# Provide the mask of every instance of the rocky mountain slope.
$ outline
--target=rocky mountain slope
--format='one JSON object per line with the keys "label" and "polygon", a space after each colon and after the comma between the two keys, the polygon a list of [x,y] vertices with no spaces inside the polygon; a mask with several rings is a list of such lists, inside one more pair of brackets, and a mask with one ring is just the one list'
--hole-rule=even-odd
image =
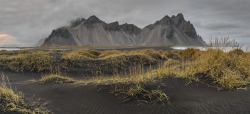
{"label": "rocky mountain slope", "polygon": [[132,24],[123,24],[121,25],[117,22],[110,23],[106,23],[95,16],[91,16],[88,19],[80,18],[72,22],[70,26],[66,27],[62,27],[52,31],[52,33],[46,39],[42,45],[43,46],[68,45],[87,46],[85,45],[92,46],[127,46],[150,45],[169,45],[192,46],[198,46],[205,45],[205,43],[199,35],[198,36],[194,27],[190,22],[185,20],[181,13],[176,16],[171,16],[173,17],[166,16],[160,20],[155,22],[155,23],[147,26],[141,29],[136,26]]}

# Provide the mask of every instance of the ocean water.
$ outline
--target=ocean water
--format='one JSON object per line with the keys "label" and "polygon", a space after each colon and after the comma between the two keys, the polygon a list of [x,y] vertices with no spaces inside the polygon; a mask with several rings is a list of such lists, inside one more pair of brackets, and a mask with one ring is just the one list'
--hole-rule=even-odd
{"label": "ocean water", "polygon": [[[186,46],[177,46],[173,47],[170,47],[176,50],[184,50],[189,48],[193,48],[198,49],[204,51],[205,51],[210,48],[214,49],[218,49],[218,48],[218,47],[196,47],[188,46],[190,47]],[[0,47],[0,51],[15,51],[27,49],[35,49],[33,48],[25,48],[21,47],[23,48],[13,47],[2,47],[1,49]],[[226,52],[236,49],[238,48],[235,47],[219,47],[219,48],[220,49]],[[250,52],[250,46],[242,46],[242,47],[241,49],[246,52]],[[71,49],[60,49],[63,50],[73,50]],[[86,49],[85,47],[84,49]]]}
{"label": "ocean water", "polygon": [[[178,50],[185,50],[189,48],[200,49],[198,50],[206,51],[208,49],[212,49],[210,48],[215,49],[220,49],[226,52],[227,52],[231,51],[238,48],[236,47],[172,47],[173,49]],[[242,47],[239,49],[241,49],[246,52],[250,52],[250,47]]]}
{"label": "ocean water", "polygon": [[14,48],[10,47],[5,47],[7,48],[0,48],[0,51],[5,51],[3,50],[8,51],[14,51],[21,50],[21,48],[18,48],[14,47],[16,48],[12,47]]}

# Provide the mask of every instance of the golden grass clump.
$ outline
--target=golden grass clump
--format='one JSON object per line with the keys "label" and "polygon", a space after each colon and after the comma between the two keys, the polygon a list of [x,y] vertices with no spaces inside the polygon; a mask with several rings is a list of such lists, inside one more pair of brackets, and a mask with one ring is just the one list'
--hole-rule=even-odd
{"label": "golden grass clump", "polygon": [[[139,54],[128,53],[124,51],[104,51],[102,52],[90,50],[81,50],[77,51],[71,52],[73,54],[68,54],[63,56],[62,59],[62,68],[68,70],[66,69],[77,68],[104,69],[126,69],[126,67],[137,64],[152,64],[156,61],[153,58],[147,55],[138,53]],[[81,53],[83,54],[79,54],[79,52]]]}
{"label": "golden grass clump", "polygon": [[[159,82],[163,79],[166,79],[175,75],[176,72],[172,69],[166,70],[167,65],[166,64],[168,63],[161,65],[158,69],[154,70],[150,70],[149,68],[148,72],[144,73],[143,70],[143,66],[131,67],[130,71],[127,76],[123,74],[125,73],[119,74],[114,74],[113,77],[109,77],[99,76],[93,77],[93,79],[76,82],[76,84],[83,84],[87,85],[89,84],[104,85],[108,85],[114,88],[113,93],[122,95],[126,100],[124,101],[132,100],[134,99],[139,101],[146,102],[159,102],[165,104],[163,103],[169,102],[169,98],[166,93],[162,91],[159,87],[163,86],[162,83],[157,83]],[[153,87],[152,89],[150,85],[157,85],[158,88]]]}
{"label": "golden grass clump", "polygon": [[48,112],[43,110],[41,106],[37,107],[32,106],[26,103],[24,99],[24,95],[22,93],[18,92],[14,92],[11,88],[12,87],[8,87],[6,83],[5,76],[3,75],[1,76],[2,80],[0,87],[0,112],[8,113],[11,112],[15,112],[25,114],[47,114]]}
{"label": "golden grass clump", "polygon": [[153,58],[157,60],[165,59],[164,55],[163,55],[162,51],[152,50],[154,49],[147,49],[149,50],[144,50],[144,54],[145,54],[152,57]]}
{"label": "golden grass clump", "polygon": [[134,99],[140,102],[146,102],[146,103],[150,102],[161,103],[163,104],[167,102],[168,104],[169,102],[169,98],[166,93],[159,89],[148,89],[150,90],[145,89],[143,84],[139,83],[141,84],[131,85],[115,85],[115,87],[113,93],[121,94],[126,100],[125,101],[133,100]]}
{"label": "golden grass clump", "polygon": [[121,68],[125,67],[129,65],[146,64],[150,64],[154,63],[154,59],[148,56],[138,54],[136,55],[120,55],[111,57],[104,59],[99,59],[103,61],[101,64],[104,65],[110,65],[114,68]]}
{"label": "golden grass clump", "polygon": [[68,83],[72,83],[77,82],[72,78],[68,77],[55,74],[56,75],[51,74],[53,75],[49,75],[42,77],[39,81],[40,83],[45,84],[54,82],[55,83],[63,84]]}
{"label": "golden grass clump", "polygon": [[[61,50],[53,49],[51,50],[47,53],[53,54],[62,53],[64,51]],[[44,53],[46,52],[42,51],[40,51]]]}
{"label": "golden grass clump", "polygon": [[239,49],[235,49],[231,51],[230,50],[229,55],[233,56],[236,55],[243,55],[245,52],[243,50]]}
{"label": "golden grass clump", "polygon": [[32,54],[33,52],[29,50],[25,49],[24,50],[20,50],[19,53],[20,54]]}
{"label": "golden grass clump", "polygon": [[246,79],[250,77],[250,61],[249,56],[245,56],[239,55],[236,53],[230,53],[224,52],[218,49],[211,49],[206,52],[206,53],[202,55],[194,62],[192,66],[187,68],[188,73],[186,75],[187,77],[191,77],[199,81],[206,81],[214,83],[212,84],[217,84],[221,87],[226,89],[230,89],[242,86],[247,85],[250,83]]}
{"label": "golden grass clump", "polygon": [[177,60],[181,60],[182,58],[178,52],[174,51],[166,51],[164,54],[165,58],[170,59]]}
{"label": "golden grass clump", "polygon": [[156,60],[159,60],[166,59],[164,54],[162,50],[159,51],[151,49],[146,49],[148,50],[136,50],[128,51],[127,54],[131,54],[134,55],[138,54],[145,55],[151,57]]}
{"label": "golden grass clump", "polygon": [[189,48],[181,52],[181,56],[182,58],[186,58],[190,59],[197,58],[201,55],[201,51],[199,49]]}
{"label": "golden grass clump", "polygon": [[52,66],[59,66],[65,70],[75,68],[86,68],[103,69],[107,69],[103,67],[108,67],[112,69],[119,69],[124,68],[131,65],[138,64],[152,64],[159,60],[166,59],[165,54],[164,56],[164,51],[148,50],[141,50],[125,51],[109,50],[105,51],[87,50],[65,51],[58,50],[52,49],[54,50],[40,50],[34,51],[24,50],[18,51],[14,54],[6,54],[4,51],[2,55],[0,53],[0,65],[4,66],[8,68],[13,71],[20,72],[28,71],[35,72],[45,72],[50,70]]}
{"label": "golden grass clump", "polygon": [[95,50],[75,50],[77,51],[73,51],[65,54],[64,57],[66,59],[83,59],[81,58],[88,59],[97,59],[100,54],[100,52]]}
{"label": "golden grass clump", "polygon": [[17,54],[19,55],[11,56],[4,56],[0,57],[0,62],[8,67],[10,70],[18,72],[29,71],[33,71],[40,72],[47,71],[49,70],[51,65],[53,65],[54,59],[53,57],[47,55],[39,54]]}
{"label": "golden grass clump", "polygon": [[98,56],[101,58],[105,58],[106,57],[107,58],[111,56],[114,56],[119,55],[124,53],[124,51],[112,50],[105,50],[107,51],[102,51],[100,55]]}
{"label": "golden grass clump", "polygon": [[11,51],[1,50],[0,52],[0,56],[5,55],[5,56],[10,55],[12,55],[17,54],[15,52]]}

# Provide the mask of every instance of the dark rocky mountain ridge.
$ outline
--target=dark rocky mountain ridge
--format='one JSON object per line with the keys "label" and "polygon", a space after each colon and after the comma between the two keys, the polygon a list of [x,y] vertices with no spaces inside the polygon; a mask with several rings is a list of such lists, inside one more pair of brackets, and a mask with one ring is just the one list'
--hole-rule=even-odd
{"label": "dark rocky mountain ridge", "polygon": [[42,46],[68,45],[73,45],[82,46],[86,45],[99,46],[127,46],[150,45],[167,45],[172,46],[170,45],[191,46],[201,46],[206,44],[201,37],[197,35],[196,31],[194,27],[190,22],[185,20],[183,15],[180,12],[178,15],[170,17],[168,16],[163,17],[162,19],[141,29],[135,25],[126,23],[121,25],[117,22],[107,23],[101,20],[97,17],[93,15],[87,19],[79,18],[74,21],[72,21],[70,26],[66,27],[62,27],[52,31],[52,32],[44,42]]}

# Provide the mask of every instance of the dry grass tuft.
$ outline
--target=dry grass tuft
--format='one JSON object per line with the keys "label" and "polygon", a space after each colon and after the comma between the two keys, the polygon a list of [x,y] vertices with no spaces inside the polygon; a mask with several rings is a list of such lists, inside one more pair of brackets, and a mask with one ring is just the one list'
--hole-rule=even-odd
{"label": "dry grass tuft", "polygon": [[26,50],[21,50],[20,49],[19,54],[32,54],[34,52],[24,49]]}
{"label": "dry grass tuft", "polygon": [[140,83],[141,84],[129,85],[114,85],[114,89],[113,93],[116,93],[122,95],[126,100],[124,101],[129,101],[135,99],[140,102],[144,102],[149,103],[147,102],[161,103],[163,104],[167,102],[168,104],[169,102],[169,98],[166,93],[159,89],[145,89],[145,85]]}
{"label": "dry grass tuft", "polygon": [[[174,75],[176,73],[172,71],[174,70],[166,70],[166,68],[170,64],[166,63],[165,63],[156,70],[151,70],[149,69],[147,73],[143,73],[143,66],[133,67],[130,71],[129,73],[125,73],[129,75],[124,75],[124,73],[121,74],[116,74],[112,77],[97,76],[93,78],[93,79],[76,82],[76,84],[83,84],[87,85],[89,84],[102,85],[106,85],[110,86],[114,88],[113,93],[122,95],[126,100],[125,101],[133,100],[134,99],[140,102],[153,102],[157,103],[159,102],[165,104],[163,103],[169,102],[169,98],[166,93],[161,90],[160,87],[164,85],[160,85],[162,84],[157,82],[161,81],[161,79],[165,79]],[[158,85],[156,86],[160,88],[146,88],[149,84],[154,85]]]}
{"label": "dry grass tuft", "polygon": [[91,50],[75,50],[77,51],[73,51],[65,54],[64,58],[73,59],[82,59],[80,58],[87,59],[96,59],[100,57],[97,57],[101,54],[100,53],[99,51]]}
{"label": "dry grass tuft", "polygon": [[194,61],[193,61],[191,66],[186,69],[185,68],[185,72],[183,76],[194,80],[218,85],[218,87],[221,87],[225,89],[230,89],[247,85],[249,84],[249,81],[245,80],[250,77],[250,64],[249,53],[247,54],[243,53],[239,50],[240,54],[236,51],[235,50],[231,52],[227,53],[222,51],[218,49],[211,49],[207,51],[206,52],[206,53],[201,55],[201,56]]}
{"label": "dry grass tuft", "polygon": [[54,82],[55,83],[65,84],[68,83],[72,83],[77,82],[72,78],[68,77],[59,75],[49,75],[42,77],[39,81],[40,83],[45,84]]}
{"label": "dry grass tuft", "polygon": [[13,112],[25,114],[47,114],[48,112],[49,111],[44,111],[44,109],[42,109],[42,106],[35,107],[30,105],[26,103],[24,99],[24,95],[22,93],[18,92],[14,92],[11,88],[12,87],[8,87],[6,82],[8,79],[8,77],[6,81],[5,75],[4,77],[3,73],[1,76],[2,80],[2,82],[0,86],[0,102],[1,100],[0,107],[0,112],[8,113]]}
{"label": "dry grass tuft", "polygon": [[12,70],[13,71],[19,72],[28,71],[37,72],[48,71],[50,67],[50,65],[52,65],[54,60],[53,57],[47,56],[49,55],[32,54],[20,54],[16,56],[13,56],[9,57],[4,60],[0,60],[4,63],[7,64],[8,68]]}
{"label": "dry grass tuft", "polygon": [[201,51],[198,49],[189,48],[181,52],[181,57],[184,58],[192,59],[197,58],[201,55]]}

